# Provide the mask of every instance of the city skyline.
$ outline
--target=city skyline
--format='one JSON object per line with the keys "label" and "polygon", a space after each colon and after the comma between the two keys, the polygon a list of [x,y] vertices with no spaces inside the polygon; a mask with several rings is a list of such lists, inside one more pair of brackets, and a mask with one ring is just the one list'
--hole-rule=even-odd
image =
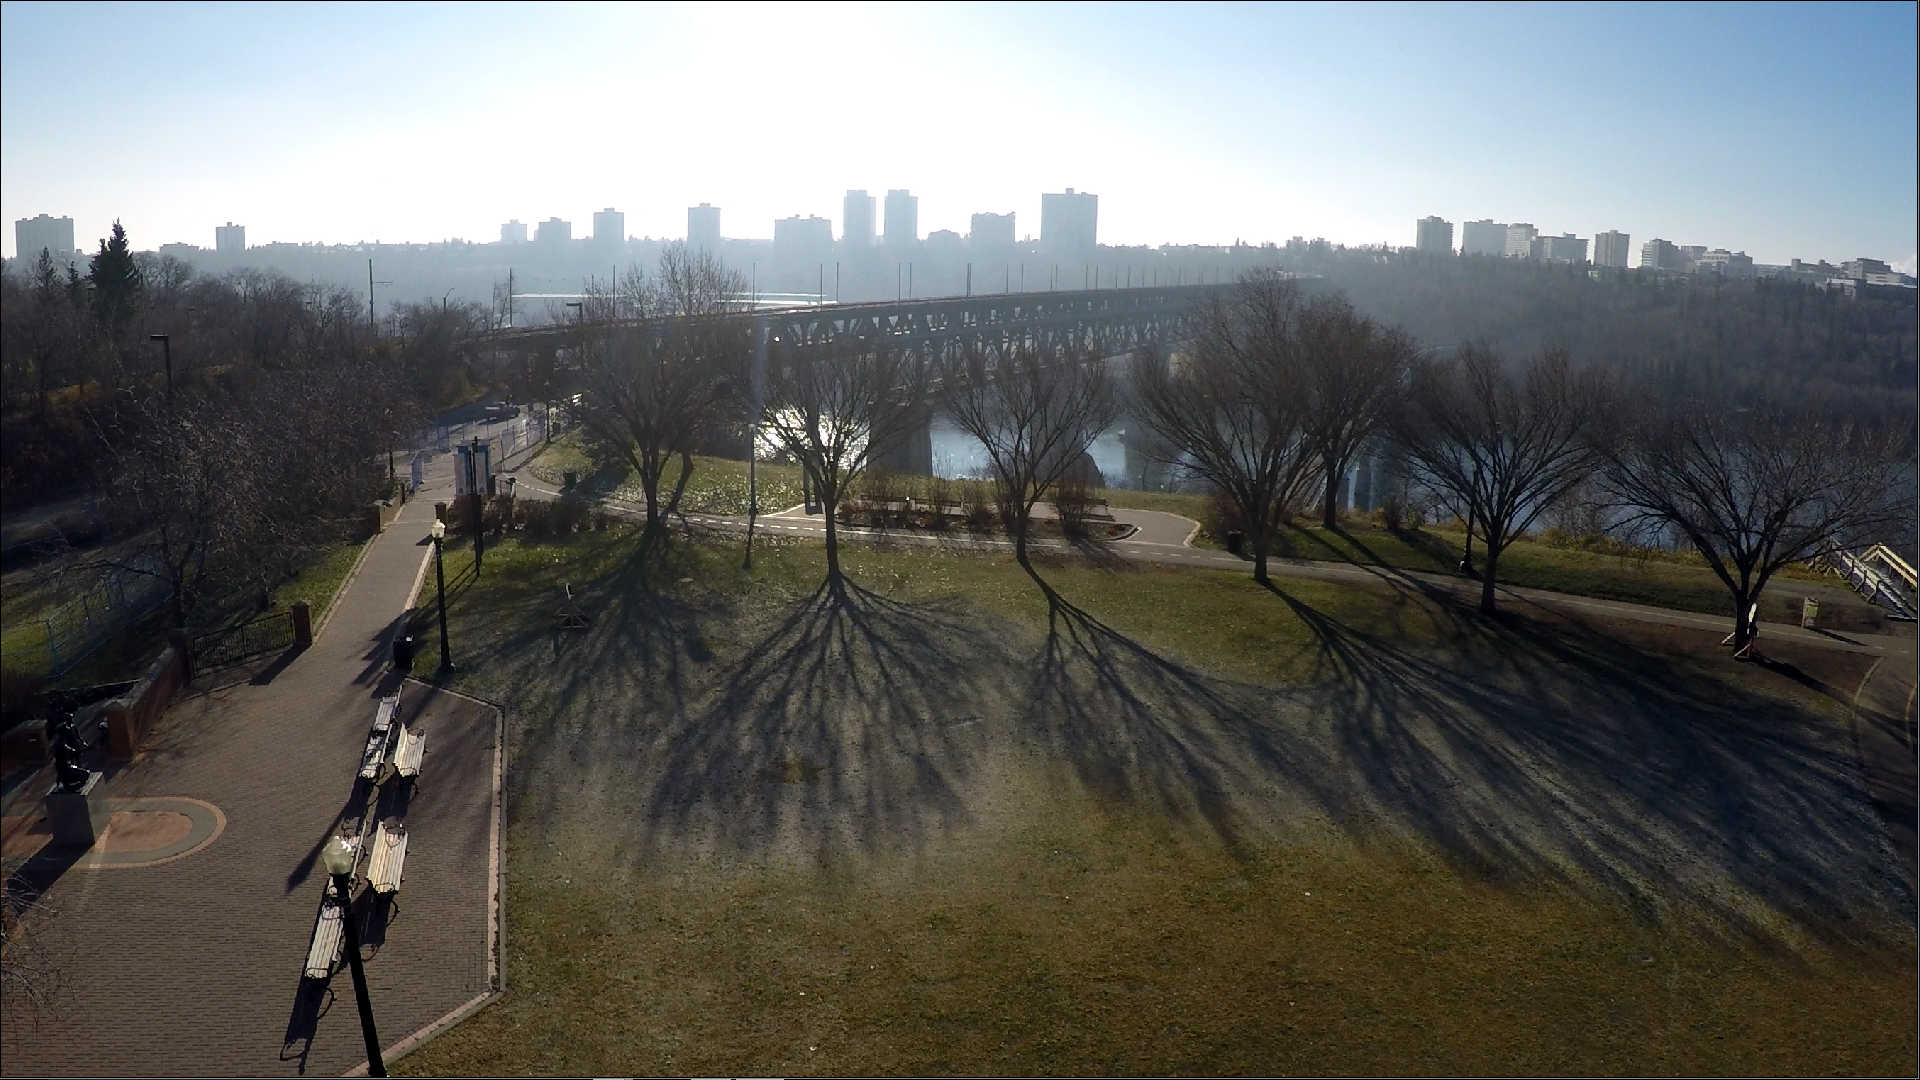
{"label": "city skyline", "polygon": [[[489,241],[506,220],[587,222],[603,206],[623,209],[628,236],[683,236],[686,208],[706,201],[725,211],[728,235],[768,239],[775,219],[820,215],[843,236],[845,192],[913,191],[920,237],[944,229],[966,235],[974,213],[1015,213],[1018,237],[1039,236],[1042,192],[1098,192],[1100,241],[1120,245],[1282,243],[1296,233],[1350,245],[1411,243],[1407,224],[1423,216],[1541,222],[1543,231],[1693,237],[1770,262],[1869,255],[1911,268],[1914,251],[1914,14],[1911,5],[1615,8],[1129,8],[1095,18],[1070,8],[932,8],[704,9],[545,8],[456,21],[413,7],[345,9],[62,8],[7,4],[0,69],[0,216],[69,215],[85,251],[120,218],[143,249],[177,241],[210,247],[216,225],[244,223],[250,243]],[[714,113],[845,128],[859,138],[787,137],[760,123],[751,139],[718,138],[703,109],[661,109],[652,96],[690,78]],[[1527,43],[1568,39],[1620,61],[1620,77],[1596,85]],[[144,48],[76,81],[62,57],[122,37]],[[1515,130],[1542,131],[1522,154],[1486,154]],[[1835,99],[1819,75],[1843,70],[1861,92]],[[796,80],[817,90],[823,109],[794,106]],[[913,60],[869,66],[832,60],[860,53]],[[934,133],[989,131],[989,148]],[[1638,160],[1669,160],[1673,167],[1645,176]]]}

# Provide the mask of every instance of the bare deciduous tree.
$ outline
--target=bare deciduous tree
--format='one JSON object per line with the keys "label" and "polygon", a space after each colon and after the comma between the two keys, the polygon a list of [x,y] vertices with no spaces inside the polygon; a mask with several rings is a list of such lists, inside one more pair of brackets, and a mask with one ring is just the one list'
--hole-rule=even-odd
{"label": "bare deciduous tree", "polygon": [[1512,371],[1492,349],[1477,345],[1463,348],[1454,359],[1415,365],[1409,393],[1395,413],[1394,433],[1417,480],[1465,505],[1481,527],[1484,550],[1480,611],[1494,613],[1498,561],[1503,550],[1564,492],[1592,473],[1600,460],[1592,434],[1594,416],[1609,397],[1605,381],[1592,372],[1576,372],[1564,351],[1550,351]]}
{"label": "bare deciduous tree", "polygon": [[1384,328],[1356,312],[1344,298],[1327,297],[1312,302],[1299,314],[1298,388],[1310,403],[1305,421],[1307,439],[1319,460],[1324,483],[1323,524],[1330,529],[1336,526],[1337,489],[1357,451],[1384,426],[1403,388],[1405,376],[1416,350],[1411,339],[1398,329]]}
{"label": "bare deciduous tree", "polygon": [[1047,355],[1021,346],[994,358],[976,349],[946,360],[940,368],[943,404],[957,427],[981,442],[999,490],[1007,526],[1014,535],[1016,561],[1032,575],[1027,549],[1034,505],[1077,466],[1099,433],[1114,422],[1117,412],[1113,383],[1103,359],[1086,355]]}
{"label": "bare deciduous tree", "polygon": [[[707,252],[691,252],[682,244],[673,244],[662,254],[657,275],[649,281],[632,272],[620,283],[618,297],[610,285],[591,289],[583,307],[585,328],[581,364],[585,392],[580,417],[590,450],[598,458],[623,461],[633,469],[643,491],[647,515],[645,537],[656,538],[678,506],[694,469],[693,450],[700,436],[718,426],[738,423],[743,414],[750,347],[750,322],[734,316],[745,281]],[[671,491],[663,497],[661,487],[666,465],[678,457],[681,471]],[[638,325],[615,321],[616,311],[621,320],[646,319]]]}
{"label": "bare deciduous tree", "polygon": [[838,557],[836,511],[842,497],[877,456],[905,437],[924,419],[920,406],[928,392],[925,365],[892,350],[850,340],[823,350],[795,354],[776,350],[770,360],[761,415],[763,430],[802,466],[824,510],[829,583],[837,590],[842,580]]}
{"label": "bare deciduous tree", "polygon": [[1811,559],[1834,545],[1846,546],[1878,539],[1874,532],[1912,519],[1913,483],[1898,474],[1913,463],[1909,434],[1884,425],[1839,419],[1813,409],[1774,401],[1742,406],[1713,394],[1677,393],[1642,396],[1629,415],[1623,409],[1615,436],[1601,445],[1607,461],[1598,483],[1611,502],[1628,513],[1620,528],[1670,531],[1684,537],[1705,560],[1728,590],[1734,606],[1734,647],[1743,649],[1755,634],[1750,614],[1772,576],[1787,564]]}
{"label": "bare deciduous tree", "polygon": [[1255,275],[1243,280],[1228,298],[1216,300],[1199,323],[1199,331],[1185,354],[1177,357],[1150,350],[1135,361],[1131,374],[1133,403],[1142,421],[1173,450],[1176,462],[1230,499],[1246,526],[1254,560],[1254,579],[1265,584],[1273,538],[1286,514],[1304,497],[1318,459],[1306,428],[1310,409],[1298,381],[1301,315],[1305,306],[1294,283],[1274,275]]}

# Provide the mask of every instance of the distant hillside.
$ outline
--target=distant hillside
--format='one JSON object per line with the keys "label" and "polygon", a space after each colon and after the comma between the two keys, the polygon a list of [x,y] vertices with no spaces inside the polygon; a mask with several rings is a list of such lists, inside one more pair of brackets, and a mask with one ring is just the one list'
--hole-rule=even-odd
{"label": "distant hillside", "polygon": [[1557,344],[1571,349],[1577,358],[1617,369],[1656,372],[1682,367],[1716,373],[1748,385],[1811,381],[1816,391],[1913,410],[1920,345],[1920,312],[1914,289],[1864,289],[1858,298],[1787,280],[1653,279],[1634,273],[1591,279],[1584,269],[1488,258],[1384,259],[1346,252],[1299,268],[1321,275],[1325,285],[1343,290],[1362,312],[1401,326],[1429,345],[1484,338],[1504,350],[1524,354]]}

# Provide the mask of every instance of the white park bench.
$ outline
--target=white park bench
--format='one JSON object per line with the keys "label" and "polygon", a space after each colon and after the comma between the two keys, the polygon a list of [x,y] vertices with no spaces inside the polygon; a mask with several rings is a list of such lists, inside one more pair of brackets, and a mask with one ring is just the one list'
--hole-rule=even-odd
{"label": "white park bench", "polygon": [[378,779],[381,766],[384,762],[395,726],[393,720],[399,701],[399,696],[395,694],[380,700],[365,748],[359,775],[363,779],[371,781]]}
{"label": "white park bench", "polygon": [[330,891],[325,897],[317,920],[304,972],[306,979],[324,980],[329,977],[339,957],[342,945],[344,908]]}
{"label": "white park bench", "polygon": [[416,778],[421,770],[426,744],[426,733],[422,730],[401,725],[394,753],[394,763],[397,774],[403,778]]}
{"label": "white park bench", "polygon": [[408,832],[402,823],[381,822],[372,841],[371,858],[367,874],[369,884],[375,893],[385,895],[397,892],[402,879],[408,841]]}

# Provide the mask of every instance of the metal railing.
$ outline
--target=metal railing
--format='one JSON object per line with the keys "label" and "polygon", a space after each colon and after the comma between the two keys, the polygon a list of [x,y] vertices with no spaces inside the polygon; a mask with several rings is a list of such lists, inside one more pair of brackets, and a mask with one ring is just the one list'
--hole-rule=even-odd
{"label": "metal railing", "polygon": [[1862,557],[1837,547],[1822,554],[1815,562],[1838,573],[1847,580],[1857,593],[1884,609],[1891,618],[1914,622],[1920,609],[1913,590],[1912,568],[1883,545],[1875,545]]}
{"label": "metal railing", "polygon": [[[50,678],[64,675],[135,623],[165,604],[168,591],[161,578],[131,569],[117,569],[75,599],[44,616],[46,673]],[[15,657],[11,665],[31,669],[33,657]]]}
{"label": "metal railing", "polygon": [[277,611],[239,623],[197,635],[192,640],[192,661],[196,670],[208,670],[231,665],[256,656],[290,647],[295,640],[291,612]]}

